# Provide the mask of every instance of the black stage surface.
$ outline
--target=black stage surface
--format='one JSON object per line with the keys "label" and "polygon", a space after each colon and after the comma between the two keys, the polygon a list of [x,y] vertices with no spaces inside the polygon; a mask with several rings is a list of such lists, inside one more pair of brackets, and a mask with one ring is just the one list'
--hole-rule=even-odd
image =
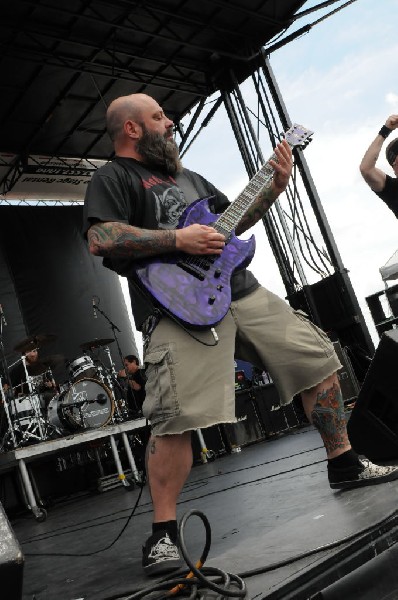
{"label": "black stage surface", "polygon": [[[208,463],[195,465],[181,496],[178,508],[179,519],[191,509],[198,509],[206,515],[211,525],[212,543],[206,566],[214,566],[235,574],[244,574],[250,599],[358,598],[365,599],[398,598],[397,576],[395,572],[396,559],[383,567],[388,574],[388,591],[380,591],[385,578],[373,575],[373,564],[381,566],[374,572],[383,573],[381,561],[388,562],[396,541],[398,481],[344,492],[333,492],[328,484],[324,449],[316,432],[309,426],[301,426],[275,438],[245,447],[239,452],[223,455]],[[141,545],[151,530],[151,507],[146,484],[137,508],[120,538],[116,540],[129,519],[140,493],[139,486],[127,493],[121,486],[99,494],[82,494],[51,507],[46,522],[37,522],[30,512],[11,519],[11,524],[25,556],[23,600],[103,600],[107,598],[124,598],[157,581],[145,578],[141,571]],[[201,520],[194,516],[186,522],[184,535],[190,555],[195,563],[202,553],[205,535]],[[355,593],[333,592],[333,582],[356,569]],[[372,573],[372,585],[366,580],[366,573]],[[334,547],[325,548],[329,543],[342,542]],[[306,557],[301,555],[314,549],[318,550]],[[284,560],[280,568],[268,568]],[[249,572],[257,569],[265,571],[254,575]],[[205,592],[203,597],[220,597]],[[318,592],[329,586],[330,591]]]}

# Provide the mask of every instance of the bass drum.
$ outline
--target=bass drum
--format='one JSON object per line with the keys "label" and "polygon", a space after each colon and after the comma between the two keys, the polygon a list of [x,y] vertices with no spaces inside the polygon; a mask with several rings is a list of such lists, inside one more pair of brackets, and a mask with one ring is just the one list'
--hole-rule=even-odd
{"label": "bass drum", "polygon": [[104,384],[92,379],[82,379],[75,383],[51,400],[47,409],[47,416],[49,423],[59,430],[67,432],[74,432],[80,430],[92,429],[104,426],[112,419],[114,408],[114,400],[111,392]]}

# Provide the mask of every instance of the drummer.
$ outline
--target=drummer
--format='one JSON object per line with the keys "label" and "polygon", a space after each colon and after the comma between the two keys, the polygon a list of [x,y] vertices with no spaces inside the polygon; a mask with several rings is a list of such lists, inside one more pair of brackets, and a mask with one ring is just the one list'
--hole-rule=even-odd
{"label": "drummer", "polygon": [[26,376],[26,372],[30,378],[32,388],[32,392],[39,394],[42,400],[42,408],[45,409],[50,401],[59,390],[53,376],[52,372],[45,359],[42,361],[39,360],[39,352],[38,348],[34,348],[21,353],[25,360],[26,370],[22,360],[18,364],[11,372],[11,379],[15,395],[18,397],[27,395],[31,393]]}

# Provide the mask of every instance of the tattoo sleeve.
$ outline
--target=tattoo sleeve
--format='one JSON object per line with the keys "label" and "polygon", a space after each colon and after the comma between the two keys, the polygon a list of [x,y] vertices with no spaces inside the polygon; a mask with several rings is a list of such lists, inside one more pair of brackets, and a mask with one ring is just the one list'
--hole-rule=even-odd
{"label": "tattoo sleeve", "polygon": [[176,235],[174,230],[151,230],[143,229],[117,222],[102,222],[92,225],[87,234],[90,252],[97,256],[121,258],[142,258],[176,251]]}
{"label": "tattoo sleeve", "polygon": [[337,449],[345,447],[348,442],[345,417],[344,412],[344,403],[342,397],[341,390],[335,385],[329,389],[324,390],[318,396],[311,415],[313,423],[320,433],[324,443],[327,453],[330,453]]}
{"label": "tattoo sleeve", "polygon": [[275,191],[273,185],[269,187],[264,187],[248,210],[242,218],[236,230],[236,234],[239,235],[243,233],[249,229],[263,217],[275,201],[278,195]]}

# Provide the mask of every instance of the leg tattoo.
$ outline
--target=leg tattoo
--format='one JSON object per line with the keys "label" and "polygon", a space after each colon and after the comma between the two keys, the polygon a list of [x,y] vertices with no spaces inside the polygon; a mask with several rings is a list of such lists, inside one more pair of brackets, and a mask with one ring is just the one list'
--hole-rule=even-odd
{"label": "leg tattoo", "polygon": [[324,390],[317,395],[317,399],[311,414],[313,424],[319,432],[321,436],[328,454],[340,448],[344,448],[347,443],[347,439],[346,422],[344,412],[344,405],[340,388],[335,383],[331,388]]}

